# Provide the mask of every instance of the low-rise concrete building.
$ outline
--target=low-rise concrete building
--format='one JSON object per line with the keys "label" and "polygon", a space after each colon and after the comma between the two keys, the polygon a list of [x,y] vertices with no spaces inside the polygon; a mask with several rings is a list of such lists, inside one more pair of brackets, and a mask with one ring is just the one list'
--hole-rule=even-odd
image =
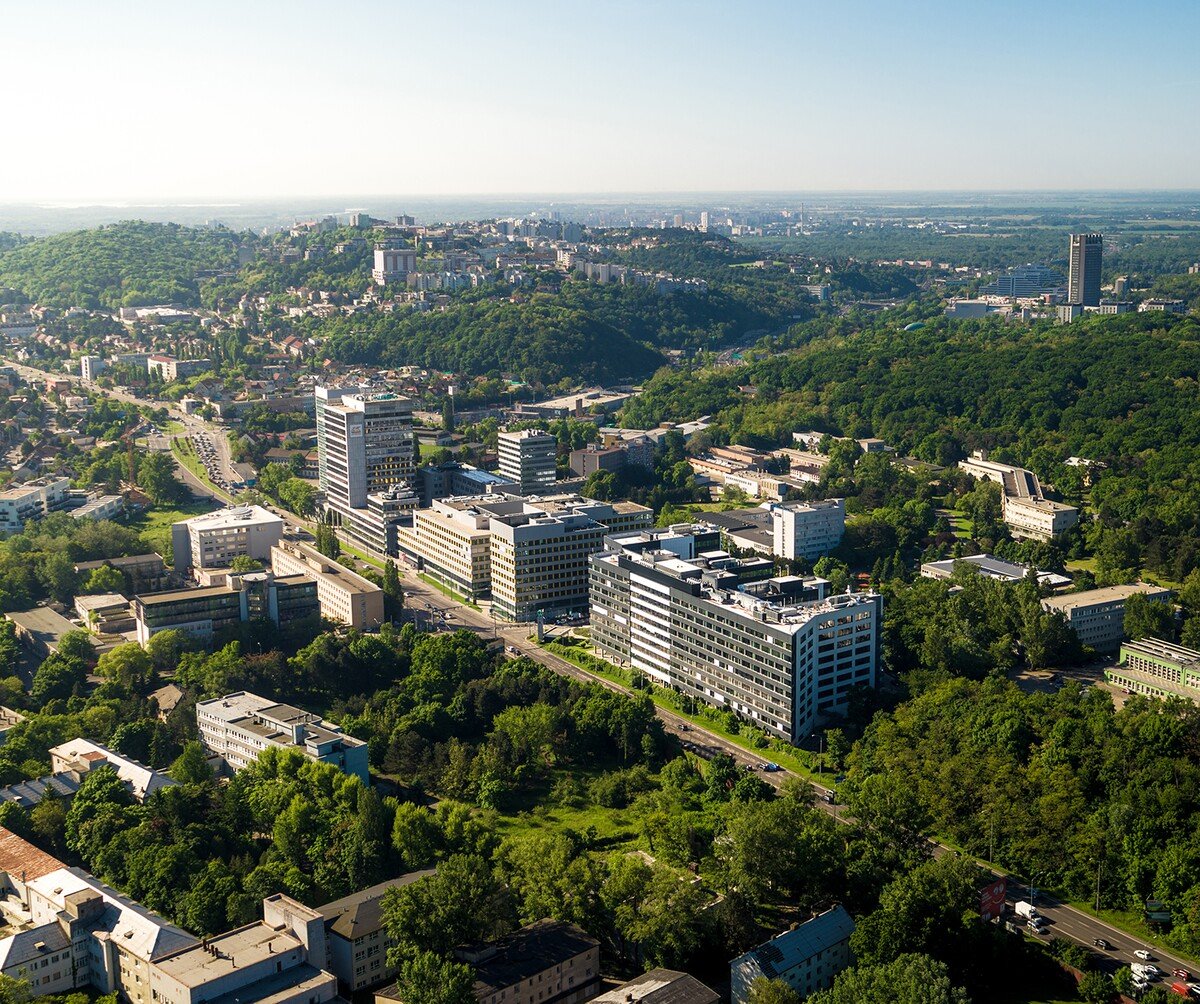
{"label": "low-rise concrete building", "polygon": [[690,974],[664,969],[654,969],[592,999],[592,1004],[718,1004],[721,997]]}
{"label": "low-rise concrete building", "polygon": [[368,631],[377,629],[384,621],[384,595],[381,587],[306,544],[287,539],[271,547],[270,557],[272,570],[278,576],[305,575],[315,580],[317,597],[322,617],[339,622],[357,630]]}
{"label": "low-rise concrete building", "polygon": [[1078,509],[1066,504],[1046,499],[1040,482],[1033,471],[989,460],[983,451],[974,451],[969,459],[958,462],[959,468],[977,479],[991,481],[1001,486],[1003,519],[1014,536],[1048,541],[1078,523]]}
{"label": "low-rise concrete building", "polygon": [[249,557],[266,563],[269,559],[271,548],[280,541],[283,529],[283,519],[258,505],[238,505],[172,524],[172,541],[175,569],[182,574],[192,569],[226,569],[236,557]]}
{"label": "low-rise concrete building", "polygon": [[320,616],[316,580],[306,574],[277,576],[270,572],[230,573],[223,585],[141,594],[133,600],[137,642],[144,646],[154,634],[171,629],[185,631],[203,643],[208,643],[222,631],[250,621],[266,620],[282,628],[295,627]]}
{"label": "low-rise concrete building", "polygon": [[[543,919],[496,940],[457,949],[455,954],[460,961],[474,966],[476,975],[473,991],[478,1004],[579,1004],[592,999],[601,986],[599,944],[597,940],[573,924]],[[393,985],[375,993],[374,1004],[405,1004],[397,988]]]}
{"label": "low-rise concrete building", "polygon": [[262,750],[271,747],[296,750],[306,756],[324,763],[329,763],[369,784],[368,750],[365,742],[344,734],[339,726],[324,720],[318,715],[247,692],[237,692],[224,697],[197,702],[196,717],[201,742],[211,754],[222,757],[231,770],[238,771],[255,761]]}
{"label": "low-rise concrete building", "polygon": [[1169,603],[1171,595],[1170,590],[1140,582],[1135,584],[1111,586],[1060,595],[1042,599],[1043,609],[1062,614],[1068,624],[1076,633],[1081,643],[1099,651],[1116,649],[1124,637],[1125,603],[1131,595],[1140,594],[1155,602]]}
{"label": "low-rise concrete building", "polygon": [[40,519],[52,512],[66,509],[69,503],[70,479],[50,477],[42,478],[12,486],[0,491],[0,533],[19,533],[29,521]]}
{"label": "low-rise concrete building", "polygon": [[1129,691],[1159,698],[1180,697],[1200,705],[1200,652],[1153,638],[1144,638],[1121,644],[1118,666],[1105,668],[1105,677],[1111,683]]}
{"label": "low-rise concrete building", "polygon": [[923,563],[919,571],[922,577],[943,580],[950,579],[957,567],[964,567],[984,577],[1005,582],[1018,582],[1024,580],[1032,571],[1036,576],[1038,584],[1053,589],[1063,588],[1073,582],[1070,576],[1033,569],[1029,566],[1005,561],[988,554],[977,554],[963,557]]}

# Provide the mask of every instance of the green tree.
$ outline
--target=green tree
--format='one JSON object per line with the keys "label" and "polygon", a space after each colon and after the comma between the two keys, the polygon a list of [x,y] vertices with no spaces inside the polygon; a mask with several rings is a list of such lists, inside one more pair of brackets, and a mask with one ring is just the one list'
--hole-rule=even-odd
{"label": "green tree", "polygon": [[1108,1004],[1114,997],[1115,988],[1114,981],[1103,973],[1094,971],[1085,974],[1078,985],[1078,993],[1081,999],[1092,1004]]}
{"label": "green tree", "polygon": [[1136,640],[1144,638],[1155,638],[1166,641],[1174,641],[1174,619],[1170,604],[1151,600],[1145,594],[1135,593],[1125,601],[1124,632],[1127,637]]}
{"label": "green tree", "polygon": [[106,564],[94,569],[88,577],[84,589],[85,594],[102,594],[123,592],[126,587],[124,575],[114,567]]}
{"label": "green tree", "polygon": [[816,993],[808,998],[809,1004],[970,1004],[969,997],[962,988],[953,985],[946,965],[930,957],[917,954],[905,954],[884,965],[859,964],[838,974],[831,988]]}
{"label": "green tree", "polygon": [[172,778],[182,784],[199,784],[209,782],[212,778],[212,771],[208,764],[203,747],[198,741],[191,741],[185,744],[182,752],[171,765],[169,772]]}
{"label": "green tree", "polygon": [[321,523],[316,526],[315,537],[315,546],[318,551],[327,557],[335,559],[339,557],[341,553],[340,542],[333,528],[327,524]]}
{"label": "green tree", "polygon": [[803,998],[794,989],[781,979],[769,979],[765,977],[758,977],[751,983],[745,1004],[801,1004]]}
{"label": "green tree", "polygon": [[180,500],[184,488],[176,478],[174,463],[166,453],[150,452],[142,455],[138,463],[137,484],[156,505],[164,505]]}
{"label": "green tree", "polygon": [[475,971],[471,966],[443,957],[433,951],[420,951],[402,963],[397,980],[399,994],[406,1004],[473,1004],[476,999],[473,990]]}
{"label": "green tree", "polygon": [[247,555],[238,555],[232,561],[230,565],[230,570],[235,573],[244,573],[261,571],[264,567],[262,561]]}
{"label": "green tree", "polygon": [[150,655],[135,642],[130,642],[118,646],[102,655],[96,665],[96,674],[121,683],[125,688],[133,689],[143,686],[153,674],[153,663]]}

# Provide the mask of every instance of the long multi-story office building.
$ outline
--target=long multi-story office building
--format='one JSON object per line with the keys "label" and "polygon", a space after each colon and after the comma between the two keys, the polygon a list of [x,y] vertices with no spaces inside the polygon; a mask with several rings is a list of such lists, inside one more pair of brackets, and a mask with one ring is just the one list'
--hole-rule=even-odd
{"label": "long multi-story office building", "polygon": [[556,478],[557,450],[557,441],[555,437],[541,430],[528,429],[514,432],[502,432],[498,434],[499,474],[520,486],[519,490],[525,494],[545,494],[553,491]]}
{"label": "long multi-story office building", "polygon": [[697,551],[696,543],[710,529],[674,528],[606,539],[606,551],[592,556],[590,590],[592,638],[599,654],[646,674],[653,682],[733,713],[774,735],[796,743],[830,715],[844,712],[854,688],[875,686],[882,626],[882,597],[873,593],[828,595],[829,582],[821,578],[791,576],[746,583],[740,575],[739,562],[723,552]]}
{"label": "long multi-story office building", "polygon": [[286,540],[271,548],[271,567],[276,576],[305,576],[315,580],[321,617],[339,622],[355,629],[367,631],[377,629],[384,620],[384,593],[379,586],[308,545],[298,541]]}
{"label": "long multi-story office building", "polygon": [[1117,666],[1105,668],[1105,677],[1111,683],[1130,691],[1164,699],[1175,696],[1200,704],[1200,652],[1153,638],[1148,637],[1123,643],[1120,647],[1120,657]]}
{"label": "long multi-story office building", "polygon": [[570,494],[531,497],[495,492],[484,495],[436,500],[430,508],[416,511],[411,525],[398,530],[399,549],[428,574],[471,599],[491,596],[496,617],[519,621],[535,620],[537,616],[585,610],[587,605],[588,556],[601,548],[604,534],[648,527],[653,523],[653,510],[630,502],[601,502]]}
{"label": "long multi-story office building", "polygon": [[365,784],[369,784],[368,752],[366,742],[344,734],[339,726],[325,721],[317,715],[249,692],[240,692],[196,703],[196,715],[200,740],[209,752],[222,758],[233,771],[241,770],[256,760],[260,752],[269,747],[297,750],[308,758],[335,765],[345,773],[359,777]]}
{"label": "long multi-story office building", "polygon": [[1069,270],[1067,300],[1069,304],[1080,304],[1084,306],[1098,306],[1100,302],[1103,246],[1103,237],[1100,233],[1071,234],[1069,252]]}
{"label": "long multi-story office building", "polygon": [[416,449],[412,423],[412,401],[394,393],[370,391],[366,389],[317,387],[315,392],[319,459],[319,480],[327,516],[354,538],[380,552],[395,553],[395,522],[417,506],[419,499],[413,488]]}
{"label": "long multi-story office building", "polygon": [[980,289],[980,296],[1033,297],[1048,293],[1057,293],[1063,291],[1066,279],[1060,271],[1043,265],[1029,264],[1011,269]]}
{"label": "long multi-story office building", "polygon": [[1081,643],[1099,651],[1111,650],[1119,647],[1124,635],[1125,603],[1131,595],[1142,594],[1153,602],[1169,603],[1171,594],[1169,590],[1149,584],[1140,583],[1104,587],[1045,598],[1040,602],[1047,611],[1060,613],[1077,635]]}
{"label": "long multi-story office building", "polygon": [[1014,466],[988,460],[984,452],[975,450],[970,458],[959,462],[959,468],[977,479],[994,481],[1001,486],[1003,519],[1014,536],[1048,541],[1076,524],[1078,520],[1078,508],[1045,498],[1039,479],[1032,471]]}
{"label": "long multi-story office building", "polygon": [[172,525],[172,541],[175,570],[181,573],[192,571],[199,573],[209,569],[228,569],[235,558],[244,556],[267,562],[272,547],[279,542],[283,528],[282,518],[257,505],[237,505],[178,522]]}
{"label": "long multi-story office building", "polygon": [[317,617],[320,609],[315,578],[305,574],[277,576],[270,572],[231,573],[222,585],[136,595],[133,601],[137,641],[144,646],[154,634],[171,629],[184,631],[203,643],[209,643],[217,633],[241,623],[266,619],[283,629]]}

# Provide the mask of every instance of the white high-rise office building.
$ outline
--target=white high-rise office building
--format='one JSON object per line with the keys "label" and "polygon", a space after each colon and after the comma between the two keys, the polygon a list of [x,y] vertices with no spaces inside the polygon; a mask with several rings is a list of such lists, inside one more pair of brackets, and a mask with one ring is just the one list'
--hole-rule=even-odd
{"label": "white high-rise office building", "polygon": [[845,506],[843,498],[808,503],[796,502],[771,505],[773,537],[773,555],[787,559],[802,559],[810,561],[830,553],[840,544],[845,528]]}
{"label": "white high-rise office building", "polygon": [[827,579],[791,576],[756,581],[745,564],[720,551],[700,551],[696,543],[709,527],[682,527],[606,537],[606,550],[591,557],[590,584],[591,634],[598,653],[643,673],[655,683],[736,714],[774,736],[797,743],[831,715],[845,713],[855,688],[875,686],[882,626],[882,598],[874,593],[829,594]]}
{"label": "white high-rise office building", "polygon": [[364,388],[317,388],[315,392],[319,458],[319,485],[325,496],[326,513],[350,534],[374,549],[394,554],[394,529],[388,529],[398,513],[417,507],[418,497],[411,487],[415,476],[415,438],[412,425],[412,401],[395,393],[370,391]]}
{"label": "white high-rise office building", "polygon": [[498,436],[499,470],[501,475],[520,485],[520,493],[525,494],[544,494],[553,490],[556,479],[557,441],[554,436],[540,430],[529,429],[516,432],[501,432]]}

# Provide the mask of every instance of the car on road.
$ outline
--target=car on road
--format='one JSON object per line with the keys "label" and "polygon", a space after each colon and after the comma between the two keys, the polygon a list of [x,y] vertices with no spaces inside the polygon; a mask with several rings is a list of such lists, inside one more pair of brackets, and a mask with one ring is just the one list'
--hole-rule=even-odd
{"label": "car on road", "polygon": [[1179,979],[1186,981],[1190,980],[1191,974],[1187,969],[1177,968],[1172,971],[1173,976]]}
{"label": "car on road", "polygon": [[1134,951],[1134,955],[1141,960],[1148,962],[1155,961],[1153,956],[1147,949],[1139,949]]}
{"label": "car on road", "polygon": [[1110,944],[1105,938],[1095,938],[1092,945],[1106,951],[1112,949]]}
{"label": "car on road", "polygon": [[760,765],[760,769],[765,772],[778,772],[783,770],[777,763],[769,762],[765,762]]}
{"label": "car on road", "polygon": [[829,804],[837,804],[837,798],[836,791],[831,789],[825,792],[823,796],[825,802]]}

